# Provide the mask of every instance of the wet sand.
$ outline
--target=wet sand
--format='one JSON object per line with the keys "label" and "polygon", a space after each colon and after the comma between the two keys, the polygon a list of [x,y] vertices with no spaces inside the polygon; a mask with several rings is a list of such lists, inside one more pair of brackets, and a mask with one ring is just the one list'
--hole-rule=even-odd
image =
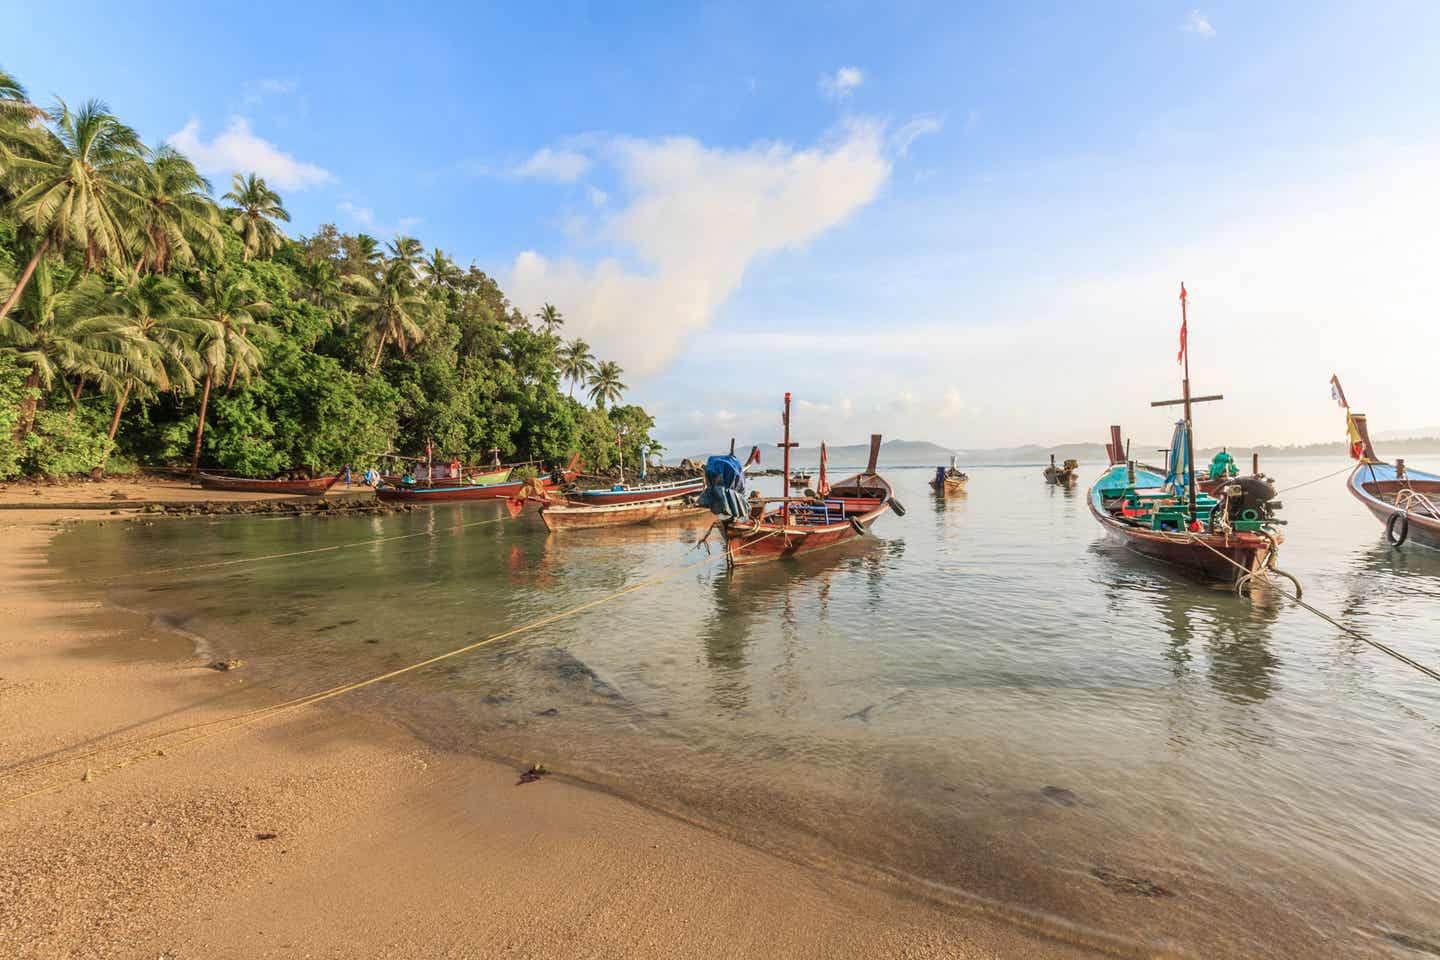
{"label": "wet sand", "polygon": [[[62,512],[0,511],[0,783],[0,955],[28,958],[79,957],[829,957],[1063,958],[1098,955],[1069,944],[1062,930],[1048,936],[878,874],[829,872],[780,858],[709,830],[556,775],[519,786],[519,768],[427,747],[399,728],[326,703],[234,729],[192,731],[155,754],[151,743],[115,749],[116,742],[273,704],[276,696],[247,682],[246,670],[210,670],[191,641],[138,618],[47,589],[46,548]],[[13,775],[33,761],[94,750],[97,756]]]}

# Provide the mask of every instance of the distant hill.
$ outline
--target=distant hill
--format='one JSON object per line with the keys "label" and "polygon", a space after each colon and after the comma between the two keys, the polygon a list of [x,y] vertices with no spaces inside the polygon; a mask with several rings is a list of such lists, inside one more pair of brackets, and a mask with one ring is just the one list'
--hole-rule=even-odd
{"label": "distant hill", "polygon": [[[880,461],[881,466],[939,466],[947,464],[952,453],[961,465],[1004,464],[1044,464],[1052,453],[1061,461],[1071,458],[1090,463],[1106,461],[1104,444],[1087,442],[1058,444],[1047,446],[1036,444],[997,448],[952,449],[927,441],[891,440],[882,443]],[[1300,445],[1229,445],[1224,448],[1244,465],[1255,452],[1262,458],[1345,455],[1347,451],[1344,441]],[[1435,436],[1392,440],[1376,437],[1377,453],[1386,458],[1416,454],[1440,454],[1440,429]],[[848,466],[863,465],[868,457],[868,443],[828,447],[828,459],[831,464]],[[1163,458],[1159,451],[1169,441],[1131,442],[1132,454],[1137,460],[1154,463]],[[792,450],[792,466],[813,467],[818,464],[819,447],[803,446]],[[781,451],[772,445],[762,447],[762,467],[773,468],[781,464]],[[1197,448],[1197,460],[1208,462],[1221,446]],[[749,447],[739,446],[736,451],[743,457]],[[705,459],[704,455],[691,458],[701,462]]]}

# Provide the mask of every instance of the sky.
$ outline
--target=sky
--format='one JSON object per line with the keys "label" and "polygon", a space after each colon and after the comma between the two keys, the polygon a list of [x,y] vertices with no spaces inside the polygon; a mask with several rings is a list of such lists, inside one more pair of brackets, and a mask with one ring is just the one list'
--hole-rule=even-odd
{"label": "sky", "polygon": [[63,26],[25,2],[6,13],[0,61],[39,101],[103,99],[151,143],[173,142],[224,190],[234,170],[255,170],[282,194],[300,236],[327,222],[386,238],[402,231],[492,274],[527,313],[554,302],[572,335],[624,366],[629,398],[657,415],[657,436],[675,456],[776,437],[782,393],[796,396],[795,433],[802,442],[856,443],[871,433],[964,448],[1104,439],[1110,422],[1141,438],[1165,438],[1171,414],[1148,403],[1178,395],[1179,283],[1188,286],[1193,387],[1226,399],[1196,410],[1200,444],[1340,440],[1344,419],[1328,394],[1332,372],[1377,432],[1439,423],[1440,327],[1433,295],[1440,219],[1440,3],[1029,3],[492,5],[438,1],[409,8],[359,4],[69,4]]}

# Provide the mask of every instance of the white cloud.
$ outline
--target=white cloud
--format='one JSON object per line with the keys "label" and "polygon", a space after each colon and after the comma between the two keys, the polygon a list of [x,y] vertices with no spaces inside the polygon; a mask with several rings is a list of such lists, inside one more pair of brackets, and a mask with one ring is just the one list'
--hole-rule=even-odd
{"label": "white cloud", "polygon": [[510,169],[513,175],[524,177],[530,177],[567,183],[577,181],[589,169],[591,162],[585,155],[572,149],[547,147],[539,150],[524,162]]}
{"label": "white cloud", "polygon": [[881,124],[855,121],[842,128],[834,142],[801,150],[784,144],[760,144],[742,149],[711,148],[688,136],[649,140],[616,137],[599,148],[620,177],[628,202],[604,219],[593,239],[618,247],[616,254],[591,265],[570,259],[553,260],[531,250],[516,258],[506,287],[515,302],[528,310],[548,301],[560,306],[568,318],[567,329],[590,340],[598,350],[639,375],[657,369],[677,351],[688,336],[709,326],[718,308],[736,291],[749,265],[764,255],[802,245],[841,222],[874,199],[891,174],[893,153]]}
{"label": "white cloud", "polygon": [[587,196],[593,206],[598,207],[604,206],[608,201],[608,194],[604,191],[592,185],[587,185],[586,190]]}
{"label": "white cloud", "polygon": [[245,106],[254,106],[259,104],[268,96],[277,96],[293,93],[297,88],[297,81],[266,78],[255,81],[247,82],[244,87],[242,101]]}
{"label": "white cloud", "polygon": [[372,208],[363,206],[342,199],[337,205],[337,209],[354,223],[369,233],[384,236],[399,233],[407,233],[423,221],[418,217],[401,217],[393,225],[379,222]]}
{"label": "white cloud", "polygon": [[819,77],[818,86],[821,93],[828,98],[834,100],[845,100],[859,87],[864,83],[865,75],[859,67],[840,67],[834,74],[823,74]]}
{"label": "white cloud", "polygon": [[1198,9],[1194,9],[1190,13],[1182,29],[1186,32],[1194,33],[1206,39],[1213,38],[1216,33],[1207,16]]}
{"label": "white cloud", "polygon": [[266,180],[272,188],[299,190],[333,181],[332,174],[316,165],[300,161],[252,132],[249,121],[242,117],[234,116],[225,130],[208,143],[201,139],[199,121],[191,120],[179,131],[167,138],[167,143],[189,156],[202,172],[218,175],[253,172]]}
{"label": "white cloud", "polygon": [[941,121],[936,118],[923,116],[911,120],[901,126],[892,138],[893,147],[896,153],[902,157],[906,155],[911,144],[921,136],[939,131],[942,127]]}

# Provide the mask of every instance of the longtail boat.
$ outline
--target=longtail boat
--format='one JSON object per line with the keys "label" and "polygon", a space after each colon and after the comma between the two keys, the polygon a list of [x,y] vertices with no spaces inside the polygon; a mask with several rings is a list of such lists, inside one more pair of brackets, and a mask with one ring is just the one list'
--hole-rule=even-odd
{"label": "longtail boat", "polygon": [[401,484],[383,483],[375,489],[377,497],[385,502],[457,502],[492,499],[506,499],[518,496],[529,482],[547,490],[572,481],[578,476],[579,458],[577,454],[566,469],[558,474],[547,473],[531,480],[513,480],[489,484],[468,484],[449,482],[430,484]]}
{"label": "longtail boat", "polygon": [[1152,402],[1152,407],[1183,404],[1183,419],[1176,423],[1165,468],[1147,466],[1130,460],[1118,426],[1111,426],[1111,441],[1106,445],[1110,464],[1089,489],[1088,507],[1108,538],[1145,557],[1169,563],[1204,579],[1232,584],[1242,595],[1255,579],[1274,574],[1289,579],[1299,592],[1300,584],[1275,566],[1279,545],[1283,540],[1274,513],[1281,505],[1274,500],[1274,487],[1262,478],[1239,478],[1221,487],[1218,498],[1198,489],[1194,458],[1192,404],[1223,399],[1221,395],[1195,397],[1191,392],[1188,366],[1186,296],[1183,284],[1181,290],[1182,319],[1181,354],[1185,367],[1181,399]]}
{"label": "longtail boat", "polygon": [[1351,412],[1337,377],[1332,377],[1332,394],[1346,411],[1350,456],[1358,462],[1346,481],[1348,489],[1383,525],[1387,542],[1398,548],[1408,541],[1434,549],[1440,549],[1440,476],[1408,467],[1402,458],[1392,464],[1381,461],[1376,454],[1369,435],[1366,415]]}
{"label": "longtail boat", "polygon": [[672,500],[657,500],[593,506],[576,505],[563,501],[543,501],[538,514],[549,530],[553,531],[659,523],[663,521],[698,518],[708,513],[705,509]]}
{"label": "longtail boat", "polygon": [[872,437],[871,458],[868,470],[831,486],[826,481],[825,447],[822,443],[820,479],[815,496],[792,497],[790,493],[790,451],[795,445],[790,438],[791,394],[785,393],[782,422],[784,427],[782,497],[744,500],[744,469],[733,455],[711,457],[706,466],[707,486],[699,501],[722,516],[717,524],[725,541],[727,557],[731,564],[742,565],[783,558],[796,558],[861,537],[886,509],[894,506],[890,484],[875,472],[879,436]]}
{"label": "longtail boat", "polygon": [[343,472],[332,476],[309,479],[268,479],[241,477],[229,477],[197,472],[196,479],[203,488],[238,492],[322,496],[341,478]]}
{"label": "longtail boat", "polygon": [[968,480],[968,475],[958,469],[955,456],[951,456],[949,468],[937,467],[934,477],[929,481],[929,485],[936,493],[947,496],[962,493]]}
{"label": "longtail boat", "polygon": [[1044,476],[1047,482],[1053,485],[1069,485],[1075,483],[1078,478],[1078,461],[1074,459],[1066,459],[1063,464],[1057,467],[1055,455],[1051,453],[1049,465],[1044,469]]}
{"label": "longtail boat", "polygon": [[649,502],[661,502],[700,493],[705,484],[703,476],[681,481],[635,485],[618,484],[609,488],[567,491],[564,497],[573,504],[580,506],[601,506]]}

